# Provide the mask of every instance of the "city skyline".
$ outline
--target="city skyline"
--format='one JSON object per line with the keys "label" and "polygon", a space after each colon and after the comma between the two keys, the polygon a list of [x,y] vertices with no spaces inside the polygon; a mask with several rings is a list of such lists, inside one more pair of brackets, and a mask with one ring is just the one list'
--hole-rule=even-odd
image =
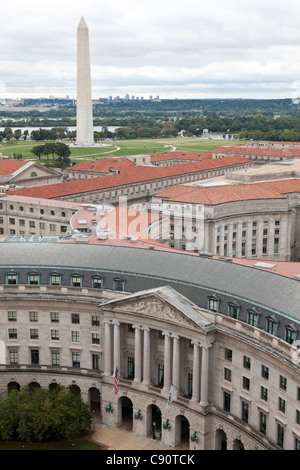
{"label": "city skyline", "polygon": [[0,27],[1,53],[0,98],[36,98],[53,95],[59,97],[76,96],[76,28],[81,16],[85,17],[90,33],[92,88],[93,97],[134,95],[147,97],[159,95],[161,99],[178,98],[291,98],[300,95],[300,65],[297,59],[300,52],[299,5],[295,0],[289,0],[283,5],[269,0],[240,2],[233,0],[225,3],[217,0],[207,3],[187,0],[183,9],[182,3],[176,0],[171,5],[164,1],[141,4],[135,0],[130,0],[125,4],[119,1],[102,5],[92,0],[62,3],[55,0],[50,5],[29,0],[26,5],[18,0],[13,0],[9,5],[4,4],[1,12]]}

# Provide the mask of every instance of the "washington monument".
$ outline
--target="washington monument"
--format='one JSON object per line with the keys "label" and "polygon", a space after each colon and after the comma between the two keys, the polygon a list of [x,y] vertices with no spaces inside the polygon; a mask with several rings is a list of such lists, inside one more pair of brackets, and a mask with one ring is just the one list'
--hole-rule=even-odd
{"label": "washington monument", "polygon": [[92,99],[91,84],[90,61],[89,38],[89,31],[84,19],[82,16],[77,29],[77,146],[94,146],[93,129],[93,122]]}

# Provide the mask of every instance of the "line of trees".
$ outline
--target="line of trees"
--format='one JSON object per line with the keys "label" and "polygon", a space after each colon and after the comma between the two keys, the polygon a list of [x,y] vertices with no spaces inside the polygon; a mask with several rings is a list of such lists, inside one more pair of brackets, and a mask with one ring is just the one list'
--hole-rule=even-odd
{"label": "line of trees", "polygon": [[52,155],[52,160],[54,160],[56,155],[58,158],[58,160],[66,164],[70,164],[70,158],[71,152],[70,148],[66,144],[59,142],[50,142],[42,145],[38,145],[32,148],[31,152],[40,159],[42,156],[46,156],[48,161],[50,155]]}

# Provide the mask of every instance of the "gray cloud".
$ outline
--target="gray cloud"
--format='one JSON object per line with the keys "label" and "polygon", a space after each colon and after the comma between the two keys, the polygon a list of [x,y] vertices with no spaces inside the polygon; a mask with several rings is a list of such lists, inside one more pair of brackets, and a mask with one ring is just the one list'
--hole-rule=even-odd
{"label": "gray cloud", "polygon": [[11,0],[1,6],[0,27],[0,97],[12,95],[23,96],[76,96],[76,31],[80,18],[84,16],[89,27],[92,70],[93,96],[124,95],[128,93],[137,95],[158,94],[163,97],[289,97],[295,92],[295,82],[300,80],[300,4],[295,0],[288,0],[284,2],[265,0],[212,0],[208,2],[193,0],[178,1],[156,0],[149,1],[141,0],[116,0],[112,2],[98,2],[94,0],[53,1]]}

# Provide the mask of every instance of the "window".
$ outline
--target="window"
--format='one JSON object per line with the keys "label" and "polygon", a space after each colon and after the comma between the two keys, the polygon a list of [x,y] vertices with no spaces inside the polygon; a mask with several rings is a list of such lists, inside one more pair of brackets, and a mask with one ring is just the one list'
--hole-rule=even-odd
{"label": "window", "polygon": [[279,238],[274,238],[274,253],[277,254],[279,253]]}
{"label": "window", "polygon": [[99,333],[92,333],[92,344],[100,344],[100,337]]}
{"label": "window", "polygon": [[272,317],[267,317],[266,322],[266,331],[271,334],[274,335],[276,335],[278,330],[279,322],[276,318],[275,316],[270,316]]}
{"label": "window", "polygon": [[56,225],[54,224],[50,224],[50,231],[55,232],[56,230]]}
{"label": "window", "polygon": [[280,385],[279,383],[280,388],[282,388],[284,390],[288,389],[287,388],[287,379],[284,377],[280,375]]}
{"label": "window", "polygon": [[46,228],[46,224],[44,222],[40,222],[39,224],[39,228],[42,230],[45,230]]}
{"label": "window", "polygon": [[59,366],[60,364],[60,355],[59,351],[55,350],[52,350],[51,353],[52,362],[52,366]]}
{"label": "window", "polygon": [[296,423],[299,424],[300,424],[300,411],[298,410],[296,410]]}
{"label": "window", "polygon": [[99,370],[100,368],[100,356],[95,354],[93,354],[92,357],[92,369],[95,370]]}
{"label": "window", "polygon": [[93,326],[100,326],[100,317],[97,315],[92,315],[91,324]]}
{"label": "window", "polygon": [[247,323],[252,326],[257,327],[258,325],[259,318],[260,314],[257,312],[253,310],[248,310],[247,315]]}
{"label": "window", "polygon": [[296,340],[297,334],[298,333],[293,326],[290,326],[285,328],[285,341],[291,344]]}
{"label": "window", "polygon": [[295,450],[300,450],[300,440],[299,439],[295,437]]}
{"label": "window", "polygon": [[13,285],[19,284],[18,283],[18,275],[14,273],[10,273],[6,274],[6,284]]}
{"label": "window", "polygon": [[224,379],[230,381],[231,381],[231,370],[225,367],[224,370]]}
{"label": "window", "polygon": [[72,342],[80,342],[80,332],[78,331],[72,331],[71,334]]}
{"label": "window", "polygon": [[76,287],[81,287],[82,283],[82,277],[77,275],[72,275],[71,278],[71,286]]}
{"label": "window", "polygon": [[252,239],[252,255],[256,255],[256,239]]}
{"label": "window", "polygon": [[15,311],[8,311],[8,321],[17,321],[17,312]]}
{"label": "window", "polygon": [[237,305],[233,303],[230,303],[228,307],[228,315],[232,318],[237,319],[239,315],[240,307]]}
{"label": "window", "polygon": [[269,368],[263,365],[262,366],[262,377],[268,380],[269,378]]}
{"label": "window", "polygon": [[283,448],[284,438],[284,426],[279,423],[277,423],[277,444],[281,447]]}
{"label": "window", "polygon": [[103,278],[99,277],[93,277],[92,282],[92,287],[95,288],[102,289],[103,287]]}
{"label": "window", "polygon": [[72,352],[72,367],[80,368],[80,353],[78,352]]}
{"label": "window", "polygon": [[35,273],[29,273],[28,276],[28,284],[33,285],[38,285],[40,282],[40,275]]}
{"label": "window", "polygon": [[80,318],[79,314],[71,314],[71,320],[72,324],[79,324],[80,322]]}
{"label": "window", "polygon": [[53,324],[53,322],[58,323],[59,321],[59,313],[57,312],[50,312],[50,319]]}
{"label": "window", "polygon": [[259,420],[259,429],[261,433],[265,435],[266,433],[266,425],[267,417],[265,413],[261,412],[260,411]]}
{"label": "window", "polygon": [[16,349],[9,349],[9,363],[12,364],[18,364],[18,350]]}
{"label": "window", "polygon": [[19,226],[25,226],[25,220],[21,219],[19,221]]}
{"label": "window", "polygon": [[30,339],[32,339],[37,340],[39,336],[38,335],[38,329],[30,329]]}
{"label": "window", "polygon": [[9,224],[11,225],[15,225],[15,219],[13,218],[9,218]]}
{"label": "window", "polygon": [[232,350],[227,348],[225,348],[225,359],[229,361],[232,361]]}
{"label": "window", "polygon": [[57,340],[55,341],[59,340],[59,330],[51,330],[51,340]]}
{"label": "window", "polygon": [[243,422],[248,423],[249,409],[249,404],[246,402],[242,401],[242,421],[245,421]]}
{"label": "window", "polygon": [[247,377],[243,376],[243,380],[242,385],[243,383],[243,389],[248,390],[249,392],[250,388],[250,379]]}
{"label": "window", "polygon": [[241,255],[244,256],[245,256],[246,250],[246,246],[245,241],[242,241],[241,244]]}
{"label": "window", "polygon": [[117,278],[113,280],[113,290],[118,291],[124,291],[125,289],[125,280],[118,278]]}
{"label": "window", "polygon": [[29,221],[29,227],[31,228],[35,228],[35,221]]}
{"label": "window", "polygon": [[134,377],[134,357],[128,357],[128,377],[129,379],[133,379]]}
{"label": "window", "polygon": [[60,285],[61,283],[61,275],[59,274],[51,274],[50,277],[50,285]]}
{"label": "window", "polygon": [[51,210],[50,213],[53,217],[55,215],[55,211],[53,210]]}
{"label": "window", "polygon": [[279,226],[280,225],[280,221],[279,220],[275,220],[275,226]]}
{"label": "window", "polygon": [[158,364],[158,386],[163,387],[164,385],[164,365],[162,364]]}
{"label": "window", "polygon": [[68,227],[63,225],[60,226],[61,233],[66,233],[68,229]]}
{"label": "window", "polygon": [[217,298],[219,297],[213,296],[212,296],[208,298],[208,310],[215,311],[213,312],[217,312],[219,311],[220,299]]}
{"label": "window", "polygon": [[189,397],[192,397],[193,389],[193,374],[189,373],[188,374],[188,388],[187,393]]}
{"label": "window", "polygon": [[251,369],[251,358],[250,358],[246,356],[244,356],[243,361],[243,367],[249,370]]}
{"label": "window", "polygon": [[39,364],[39,350],[32,349],[31,352],[31,364],[37,364],[35,365]]}
{"label": "window", "polygon": [[11,339],[17,339],[17,329],[13,328],[14,329],[8,329],[8,338]]}
{"label": "window", "polygon": [[279,397],[279,410],[284,413],[285,413],[286,406],[286,402],[283,398]]}
{"label": "window", "polygon": [[266,387],[261,386],[261,399],[266,400],[264,401],[268,401],[268,389],[264,388]]}
{"label": "window", "polygon": [[30,311],[29,314],[29,318],[30,322],[37,322],[38,320],[38,312],[34,311]]}
{"label": "window", "polygon": [[223,407],[225,411],[230,412],[231,402],[231,397],[230,393],[226,392],[224,392],[223,403]]}

